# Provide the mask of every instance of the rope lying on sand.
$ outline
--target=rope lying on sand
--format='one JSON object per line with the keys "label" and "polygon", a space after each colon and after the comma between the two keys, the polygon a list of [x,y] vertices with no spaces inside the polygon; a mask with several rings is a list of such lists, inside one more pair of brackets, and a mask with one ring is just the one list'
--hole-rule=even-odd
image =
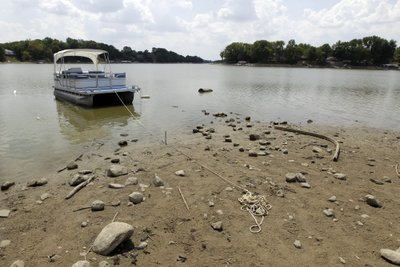
{"label": "rope lying on sand", "polygon": [[307,135],[323,139],[333,143],[336,147],[335,152],[333,157],[333,161],[338,161],[340,151],[340,147],[338,142],[334,139],[332,138],[321,134],[304,131],[291,128],[284,127],[278,126],[274,126],[274,128],[278,130],[292,132],[300,134]]}

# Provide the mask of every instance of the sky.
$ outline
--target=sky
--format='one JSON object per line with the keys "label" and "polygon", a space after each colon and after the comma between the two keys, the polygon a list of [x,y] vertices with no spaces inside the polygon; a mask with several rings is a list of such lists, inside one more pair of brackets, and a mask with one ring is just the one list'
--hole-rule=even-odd
{"label": "sky", "polygon": [[183,55],[196,55],[206,59],[215,60],[220,58],[220,52],[232,42],[241,42],[252,43],[258,40],[274,41],[295,39],[296,43],[308,43],[315,46],[319,46],[325,43],[333,44],[339,40],[343,41],[375,35],[388,39],[395,39],[400,46],[400,0],[224,0],[0,0],[0,43],[30,39],[41,39],[48,37],[65,41],[67,37],[106,43],[114,46],[118,49],[128,46],[137,51],[150,50],[154,47],[165,48]]}

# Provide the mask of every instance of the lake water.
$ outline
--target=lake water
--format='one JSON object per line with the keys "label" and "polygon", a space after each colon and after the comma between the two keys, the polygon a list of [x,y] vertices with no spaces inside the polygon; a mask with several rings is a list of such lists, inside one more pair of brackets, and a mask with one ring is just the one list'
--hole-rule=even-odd
{"label": "lake water", "polygon": [[[142,89],[142,94],[150,95],[151,99],[142,99],[137,94],[130,110],[135,113],[136,118],[131,117],[123,106],[92,109],[87,109],[54,100],[52,89],[53,64],[0,64],[0,182],[7,180],[22,180],[38,176],[45,171],[55,171],[76,157],[87,147],[98,141],[115,146],[121,138],[120,133],[129,133],[129,137],[151,142],[164,138],[164,132],[168,131],[168,140],[178,140],[180,135],[190,133],[192,127],[200,123],[208,123],[213,119],[200,111],[235,113],[261,121],[284,120],[294,123],[304,123],[311,118],[315,123],[339,126],[364,126],[395,130],[400,130],[400,71],[390,71],[291,68],[251,67],[244,67],[217,65],[173,64],[116,64],[112,66],[113,71],[126,71],[128,84],[138,84]],[[214,92],[200,95],[197,91],[200,87],[212,88]],[[139,124],[138,119],[145,126],[146,130]]]}

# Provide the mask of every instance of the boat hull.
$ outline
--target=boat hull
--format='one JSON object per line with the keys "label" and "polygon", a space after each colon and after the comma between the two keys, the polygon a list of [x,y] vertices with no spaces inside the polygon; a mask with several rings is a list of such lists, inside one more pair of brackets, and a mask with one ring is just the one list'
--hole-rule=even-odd
{"label": "boat hull", "polygon": [[81,106],[88,107],[103,106],[110,105],[114,105],[131,104],[134,98],[134,92],[129,91],[123,92],[113,92],[101,94],[83,94],[75,93],[55,88],[54,93],[56,99],[62,101],[67,101],[74,104]]}

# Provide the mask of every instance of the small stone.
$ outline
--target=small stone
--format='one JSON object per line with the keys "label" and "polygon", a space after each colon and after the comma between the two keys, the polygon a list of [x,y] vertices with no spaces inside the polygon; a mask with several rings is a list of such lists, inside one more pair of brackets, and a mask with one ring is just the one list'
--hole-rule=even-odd
{"label": "small stone", "polygon": [[51,194],[47,193],[43,193],[40,197],[41,200],[43,201],[51,197]]}
{"label": "small stone", "polygon": [[341,257],[339,257],[339,259],[342,264],[346,264],[346,261]]}
{"label": "small stone", "polygon": [[296,173],[296,181],[300,183],[305,183],[306,181],[306,180],[305,176],[301,173]]}
{"label": "small stone", "polygon": [[225,191],[233,191],[233,188],[228,186],[228,187],[225,188]]}
{"label": "small stone", "polygon": [[358,206],[357,204],[354,208],[355,210],[359,210],[360,208],[359,204]]}
{"label": "small stone", "polygon": [[3,191],[8,190],[11,186],[15,185],[15,182],[5,181],[7,182],[4,182],[1,186],[1,191]]}
{"label": "small stone", "polygon": [[175,175],[183,177],[185,176],[185,171],[183,170],[179,170],[175,172]]}
{"label": "small stone", "polygon": [[223,223],[220,221],[216,222],[211,224],[211,225],[214,230],[218,231],[222,231],[223,229]]}
{"label": "small stone", "polygon": [[256,134],[251,134],[250,133],[249,138],[251,141],[255,141],[260,139],[260,135]]}
{"label": "small stone", "polygon": [[118,142],[118,145],[122,147],[123,146],[127,146],[128,144],[129,143],[125,140],[122,140]]}
{"label": "small stone", "polygon": [[111,158],[111,163],[116,164],[120,163],[120,159],[118,158],[113,158],[112,160]]}
{"label": "small stone", "polygon": [[93,171],[88,169],[83,169],[85,170],[81,170],[77,173],[84,175],[90,174],[94,172]]}
{"label": "small stone", "polygon": [[10,213],[10,210],[6,209],[2,209],[1,211],[0,209],[0,218],[8,218]]}
{"label": "small stone", "polygon": [[266,156],[270,154],[266,151],[261,151],[256,154],[259,156]]}
{"label": "small stone", "polygon": [[92,249],[95,253],[106,256],[110,254],[116,247],[124,241],[130,238],[134,231],[133,227],[127,223],[119,222],[112,222],[104,227],[95,240],[93,244]]}
{"label": "small stone", "polygon": [[125,187],[126,186],[118,183],[109,183],[108,186],[109,188],[116,189],[121,189]]}
{"label": "small stone", "polygon": [[71,267],[92,267],[92,266],[89,261],[84,260],[80,260],[82,261],[79,261],[73,264]]}
{"label": "small stone", "polygon": [[239,150],[240,152],[244,152],[246,150],[242,147],[240,147]]}
{"label": "small stone", "polygon": [[91,206],[91,210],[94,211],[100,211],[104,210],[105,204],[103,201],[99,200],[96,200],[92,202]]}
{"label": "small stone", "polygon": [[347,179],[347,175],[346,175],[342,173],[335,173],[334,176],[336,179],[342,180],[346,180]]}
{"label": "small stone", "polygon": [[138,192],[134,192],[129,195],[129,201],[133,203],[134,204],[138,204],[142,202],[143,202],[144,197],[142,193]]}
{"label": "small stone", "polygon": [[148,245],[148,243],[144,241],[143,241],[137,246],[135,246],[135,249],[140,250],[141,250],[145,249]]}
{"label": "small stone", "polygon": [[67,170],[71,170],[76,169],[78,168],[78,164],[75,162],[71,162],[66,166]]}
{"label": "small stone", "polygon": [[299,240],[295,240],[293,244],[297,249],[301,249],[302,247],[302,245],[300,241]]}
{"label": "small stone", "polygon": [[328,209],[323,210],[323,213],[328,217],[333,217],[334,216],[334,212],[333,209],[328,208]]}
{"label": "small stone", "polygon": [[18,261],[14,261],[11,265],[10,267],[25,267],[25,262],[21,260],[16,260]]}
{"label": "small stone", "polygon": [[125,183],[126,187],[128,185],[137,185],[138,183],[138,178],[136,177],[128,177]]}
{"label": "small stone", "polygon": [[385,249],[381,249],[380,251],[381,257],[382,257],[388,261],[396,265],[400,266],[400,252],[399,250],[393,251],[395,250]]}
{"label": "small stone", "polygon": [[328,201],[333,202],[334,202],[338,199],[337,198],[336,196],[331,196],[328,200]]}
{"label": "small stone", "polygon": [[221,209],[217,209],[219,210],[216,210],[216,214],[221,216],[222,215],[224,214],[222,210]]}
{"label": "small stone", "polygon": [[366,214],[362,214],[361,217],[364,219],[366,219],[370,217],[370,216]]}
{"label": "small stone", "polygon": [[228,137],[230,138],[225,138],[225,140],[223,141],[230,143],[232,142],[232,138]]}
{"label": "small stone", "polygon": [[385,175],[382,179],[383,182],[388,183],[392,183],[392,182],[391,178],[390,178],[386,176]]}
{"label": "small stone", "polygon": [[312,150],[313,152],[318,153],[322,153],[323,151],[320,147],[314,146],[313,145]]}
{"label": "small stone", "polygon": [[297,174],[295,173],[287,173],[285,176],[286,182],[291,183],[292,183],[297,181]]}
{"label": "small stone", "polygon": [[378,185],[384,185],[384,182],[377,179],[371,178],[370,177],[370,181]]}
{"label": "small stone", "polygon": [[306,182],[302,182],[304,183],[300,183],[301,187],[306,188],[311,188],[310,184]]}
{"label": "small stone", "polygon": [[88,226],[88,222],[87,221],[83,221],[81,224],[82,229],[83,228],[87,226]]}
{"label": "small stone", "polygon": [[28,182],[27,185],[29,187],[35,187],[42,186],[48,183],[47,179],[45,178],[41,178],[41,179]]}
{"label": "small stone", "polygon": [[249,157],[258,157],[258,153],[256,151],[250,150],[248,153]]}
{"label": "small stone", "polygon": [[124,166],[118,165],[111,165],[107,172],[107,176],[112,177],[116,177],[128,174],[128,168]]}
{"label": "small stone", "polygon": [[11,241],[9,240],[1,240],[0,243],[0,248],[4,248],[11,244]]}
{"label": "small stone", "polygon": [[281,151],[283,154],[288,154],[288,149],[284,148],[282,148]]}
{"label": "small stone", "polygon": [[276,196],[280,197],[284,197],[285,195],[284,196],[284,191],[282,189],[278,189],[276,192]]}
{"label": "small stone", "polygon": [[69,182],[69,185],[72,186],[76,186],[87,180],[89,177],[90,176],[79,174],[75,174],[71,179]]}
{"label": "small stone", "polygon": [[215,205],[216,204],[212,201],[209,201],[208,204],[209,207],[214,207]]}
{"label": "small stone", "polygon": [[367,195],[365,196],[366,202],[367,204],[373,207],[377,208],[381,208],[382,206],[382,204],[372,195]]}
{"label": "small stone", "polygon": [[164,182],[159,176],[158,177],[156,173],[153,180],[153,182],[154,186],[158,187],[166,185],[165,184]]}

